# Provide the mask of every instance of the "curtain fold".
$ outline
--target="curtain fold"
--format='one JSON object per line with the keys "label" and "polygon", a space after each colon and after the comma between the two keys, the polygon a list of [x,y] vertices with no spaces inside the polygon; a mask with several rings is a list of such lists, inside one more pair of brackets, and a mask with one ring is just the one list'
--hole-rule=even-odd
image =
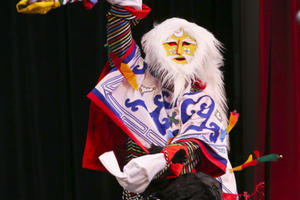
{"label": "curtain fold", "polygon": [[300,26],[296,21],[296,13],[300,8],[300,0],[294,0],[284,1],[276,0],[260,0],[260,70],[259,99],[260,105],[258,109],[258,130],[257,145],[259,149],[264,148],[265,153],[277,153],[283,155],[283,159],[276,163],[272,164],[266,164],[264,171],[258,169],[256,173],[256,182],[266,180],[266,199],[278,200],[285,199],[300,199],[298,191],[300,187],[299,170],[300,165],[299,158],[300,147],[298,144],[300,137],[300,74]]}

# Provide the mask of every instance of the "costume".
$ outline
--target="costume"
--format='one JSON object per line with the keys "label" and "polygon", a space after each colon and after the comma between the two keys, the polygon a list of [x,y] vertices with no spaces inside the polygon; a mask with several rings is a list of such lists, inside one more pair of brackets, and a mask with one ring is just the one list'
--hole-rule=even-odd
{"label": "costume", "polygon": [[[283,155],[271,154],[260,157],[259,151],[255,150],[248,158],[246,162],[232,169],[228,157],[228,134],[238,119],[238,113],[232,112],[228,123],[227,118],[227,109],[223,85],[223,78],[222,73],[219,69],[223,62],[221,52],[221,44],[205,29],[197,25],[178,18],[169,19],[156,26],[142,37],[142,44],[145,55],[145,61],[141,56],[140,49],[132,38],[131,29],[136,24],[150,12],[150,8],[142,4],[142,0],[108,0],[112,5],[107,15],[107,45],[109,54],[107,63],[96,86],[87,96],[91,99],[89,127],[83,161],[83,167],[89,169],[107,171],[115,176],[120,184],[124,188],[123,199],[130,200],[139,200],[162,199],[166,200],[199,199],[222,199],[229,200],[236,199],[240,196],[246,199],[256,195],[264,197],[264,183],[259,183],[256,187],[255,192],[250,195],[246,192],[237,196],[235,179],[233,172],[265,162],[276,161]],[[82,1],[86,9],[91,9],[99,0],[20,0],[16,6],[18,12],[32,14],[45,14],[52,9],[75,2]],[[121,172],[119,166],[124,170]]]}
{"label": "costume", "polygon": [[[121,168],[128,166],[125,159],[128,154],[128,135],[130,141],[140,147],[141,155],[148,153],[152,144],[166,149],[165,157],[172,148],[184,149],[187,155],[185,163],[179,164],[171,163],[170,159],[165,158],[170,170],[169,177],[176,177],[180,175],[197,172],[202,172],[216,178],[222,185],[225,199],[237,199],[235,181],[233,173],[226,173],[228,168],[231,168],[227,153],[228,149],[227,138],[221,137],[221,132],[227,128],[226,105],[221,72],[219,68],[222,64],[222,57],[220,53],[221,46],[211,33],[201,27],[182,19],[174,18],[167,20],[145,35],[142,40],[143,49],[146,55],[145,61],[141,56],[140,49],[132,38],[131,29],[138,21],[146,16],[150,10],[146,5],[142,5],[140,1],[109,1],[113,4],[107,15],[107,41],[109,53],[109,60],[100,77],[98,84],[88,95],[91,101],[89,129],[83,161],[83,167],[98,170],[107,171],[98,159],[101,154],[114,150]],[[131,188],[127,182],[122,185],[118,178],[119,183],[124,187]],[[134,191],[144,191],[149,182],[143,189],[130,189]]]}

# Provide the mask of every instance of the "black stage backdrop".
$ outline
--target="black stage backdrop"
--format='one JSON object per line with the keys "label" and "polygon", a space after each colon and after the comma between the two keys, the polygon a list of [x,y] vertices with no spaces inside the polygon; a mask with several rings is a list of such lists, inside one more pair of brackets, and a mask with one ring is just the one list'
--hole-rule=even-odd
{"label": "black stage backdrop", "polygon": [[[121,189],[111,175],[100,172],[82,169],[81,164],[87,130],[89,103],[86,95],[95,85],[102,68],[106,61],[105,36],[105,11],[108,5],[101,0],[91,11],[86,11],[80,2],[51,11],[46,15],[26,15],[17,13],[15,7],[17,0],[2,2],[1,11],[3,15],[1,19],[1,109],[0,150],[1,154],[0,169],[0,199],[7,200],[90,200],[120,199]],[[239,8],[239,1],[199,0],[149,0],[144,2],[152,8],[151,14],[134,29],[135,40],[139,41],[140,37],[151,28],[153,23],[175,16],[185,18],[198,24],[210,30],[225,45],[225,81],[230,110],[236,109],[241,110],[240,84],[239,47],[239,11],[231,8]],[[249,152],[243,152],[241,127],[239,124],[232,132],[231,158],[234,166],[243,162]],[[245,189],[252,190],[243,186],[246,181],[245,175],[237,174],[237,179],[240,191]]]}

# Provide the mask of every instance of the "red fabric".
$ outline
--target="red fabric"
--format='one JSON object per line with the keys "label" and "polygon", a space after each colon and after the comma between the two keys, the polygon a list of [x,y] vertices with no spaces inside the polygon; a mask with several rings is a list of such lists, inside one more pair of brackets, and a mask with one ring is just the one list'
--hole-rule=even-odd
{"label": "red fabric", "polygon": [[[176,145],[170,145],[163,149],[165,150],[161,151],[163,152],[165,156],[165,158],[167,153],[168,163],[170,163],[176,153],[181,149],[183,149],[186,153],[185,157],[187,157],[188,153],[188,151],[187,147],[183,145],[178,144]],[[173,175],[174,173],[175,177],[179,176],[183,168],[184,164],[184,162],[182,163],[172,163],[169,168]]]}
{"label": "red fabric", "polygon": [[238,195],[234,194],[227,193],[223,193],[223,200],[237,200]]}
{"label": "red fabric", "polygon": [[[260,103],[258,119],[258,132],[257,145],[263,155],[267,153],[275,153],[283,155],[283,159],[278,162],[271,164],[270,179],[270,184],[265,186],[270,192],[269,199],[275,200],[288,199],[300,199],[300,195],[298,191],[300,187],[300,158],[299,160],[300,146],[298,144],[300,140],[300,56],[300,26],[296,21],[296,13],[300,8],[300,0],[290,0],[286,1],[278,0],[260,0],[260,84],[259,101]],[[263,169],[259,167],[256,176],[256,183],[262,181],[263,177]],[[267,142],[270,144],[268,152],[262,152]],[[269,138],[264,137],[269,130]],[[268,179],[265,183],[268,184]]]}
{"label": "red fabric", "polygon": [[[129,137],[147,153],[149,153],[148,149],[145,148],[135,137],[128,128],[122,121],[122,120],[117,117],[113,112],[112,110],[111,110],[91,92],[88,95],[88,99],[89,97],[92,101],[94,103],[103,111],[103,115],[106,114],[112,121],[114,123],[119,127],[121,128],[122,132],[126,133]],[[110,129],[107,130],[109,131],[103,131],[102,130],[100,127],[99,132],[100,130],[99,134],[112,134]],[[121,133],[116,133],[119,134]]]}
{"label": "red fabric", "polygon": [[[106,170],[101,163],[98,158],[102,154],[108,151],[114,151],[121,167],[122,167],[124,163],[125,153],[126,134],[134,141],[147,153],[150,152],[135,138],[131,132],[117,116],[102,102],[91,92],[87,96],[91,99],[89,120],[87,137],[86,142],[83,158],[82,167],[95,170],[107,171]],[[110,68],[109,63],[107,63],[102,72],[98,81],[98,82],[109,72]]]}
{"label": "red fabric", "polygon": [[[125,144],[126,140],[125,133],[122,134],[123,131],[118,128],[107,116],[107,115],[92,102],[91,101],[90,108],[89,119],[88,130],[85,148],[83,158],[82,164],[83,168],[86,168],[96,170],[107,171],[102,165],[98,158],[102,153],[113,150],[117,151],[121,155],[123,154],[119,147]],[[107,63],[102,72],[98,81],[98,82],[109,72],[110,68],[109,64]],[[122,162],[118,163],[122,166],[123,164]],[[102,134],[109,132],[111,134]],[[118,160],[121,161],[121,159]]]}
{"label": "red fabric", "polygon": [[84,0],[83,3],[84,3],[84,7],[89,10],[92,9],[95,4],[91,2],[88,0]]}
{"label": "red fabric", "polygon": [[[124,132],[110,120],[104,112],[98,108],[95,104],[91,102],[90,107],[90,117],[86,142],[82,166],[89,169],[96,170],[107,171],[102,165],[98,158],[102,154],[108,151],[114,150],[117,156],[120,166],[124,166],[124,161],[122,155],[126,154],[123,151],[126,140],[126,136]],[[110,133],[108,134],[102,134],[104,133]]]}
{"label": "red fabric", "polygon": [[242,165],[242,169],[248,168],[249,167],[258,165],[257,164],[257,159],[253,160],[249,162]]}
{"label": "red fabric", "polygon": [[130,12],[130,13],[138,18],[142,19],[144,18],[150,13],[151,9],[151,8],[144,4],[142,6],[142,10],[135,10],[134,8],[126,6],[124,6],[125,9]]}
{"label": "red fabric", "polygon": [[194,139],[187,139],[183,140],[179,140],[181,141],[185,141],[187,140],[192,141],[198,144],[200,147],[203,154],[202,158],[201,156],[201,161],[199,165],[198,167],[197,165],[197,170],[214,177],[218,177],[222,175],[226,172],[226,165],[225,165],[221,162],[213,157],[208,151],[204,145],[200,140]]}
{"label": "red fabric", "polygon": [[117,69],[121,69],[120,68],[122,61],[115,53],[111,52],[110,51],[109,55],[112,61]]}

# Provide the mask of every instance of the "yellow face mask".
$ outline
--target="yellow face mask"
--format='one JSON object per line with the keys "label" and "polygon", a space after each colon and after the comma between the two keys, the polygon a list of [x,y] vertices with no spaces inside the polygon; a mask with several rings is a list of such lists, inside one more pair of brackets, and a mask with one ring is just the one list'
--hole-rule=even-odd
{"label": "yellow face mask", "polygon": [[187,33],[180,29],[181,30],[176,31],[171,37],[167,39],[167,41],[163,43],[163,46],[165,50],[168,57],[169,57],[175,62],[179,64],[186,64],[190,63],[193,57],[196,50],[197,46],[196,40],[189,35]]}

